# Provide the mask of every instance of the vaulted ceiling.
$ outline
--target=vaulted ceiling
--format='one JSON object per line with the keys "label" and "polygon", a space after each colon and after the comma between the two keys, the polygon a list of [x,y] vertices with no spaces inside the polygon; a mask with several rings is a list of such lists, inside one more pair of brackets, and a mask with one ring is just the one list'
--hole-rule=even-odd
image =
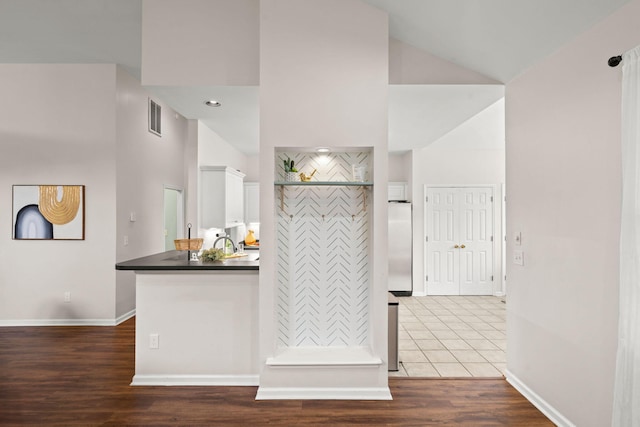
{"label": "vaulted ceiling", "polygon": [[[502,83],[507,83],[519,74],[625,4],[628,0],[412,0],[362,0],[389,13],[390,36],[465,68],[475,71]],[[140,79],[142,0],[0,0],[0,63],[118,63],[133,75]],[[159,90],[164,101],[188,118],[201,119],[233,144],[236,140],[239,149],[250,154],[258,151],[257,88],[234,91],[227,88],[219,88],[225,95],[230,108],[216,112],[217,118],[208,117],[212,112],[189,104],[196,96],[199,104],[206,95],[187,88],[165,88]],[[446,110],[437,100],[444,88],[421,88],[415,93],[405,93],[406,89],[392,91],[390,98],[390,151],[403,150],[430,143],[443,129],[426,135],[426,129],[418,129],[419,135],[410,128],[411,124],[405,120],[396,122],[393,117],[406,117],[393,109],[408,109],[407,98],[424,111],[445,116],[433,121],[440,123],[467,120],[469,111],[456,118],[461,109],[453,105]],[[485,93],[474,97],[486,103],[489,96]],[[430,98],[439,103],[440,108],[431,108]],[[462,88],[451,88],[453,94]]]}
{"label": "vaulted ceiling", "polygon": [[516,76],[628,2],[627,0],[491,0],[362,0],[389,12],[390,36],[454,63],[485,75],[506,84]]}

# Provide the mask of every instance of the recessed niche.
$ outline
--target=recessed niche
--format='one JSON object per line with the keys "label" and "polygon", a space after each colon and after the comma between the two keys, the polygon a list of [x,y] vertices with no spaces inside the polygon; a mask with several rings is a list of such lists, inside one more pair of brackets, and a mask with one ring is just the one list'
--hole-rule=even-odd
{"label": "recessed niche", "polygon": [[371,182],[353,186],[352,164],[370,167],[373,160],[369,150],[338,151],[334,149],[327,153],[291,151],[277,151],[275,156],[276,182],[284,179],[284,161],[293,159],[296,170],[309,174],[316,170],[314,176],[319,184],[313,186],[314,180],[305,185],[274,185],[276,232],[277,288],[276,297],[277,327],[277,347],[284,348],[328,347],[338,348],[354,347],[367,347],[370,343],[371,266],[372,240],[371,233],[372,215],[367,202],[371,195]]}

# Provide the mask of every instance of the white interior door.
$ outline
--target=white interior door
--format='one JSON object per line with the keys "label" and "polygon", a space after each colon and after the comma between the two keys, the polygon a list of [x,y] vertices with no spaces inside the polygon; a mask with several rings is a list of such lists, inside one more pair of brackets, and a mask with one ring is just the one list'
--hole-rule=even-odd
{"label": "white interior door", "polygon": [[493,189],[489,187],[472,187],[444,188],[428,187],[426,193],[425,205],[426,219],[426,275],[428,295],[493,295]]}
{"label": "white interior door", "polygon": [[427,295],[457,295],[459,291],[459,257],[458,250],[455,246],[459,238],[459,207],[457,191],[451,188],[428,188],[426,208],[427,226],[427,291]]}
{"label": "white interior door", "polygon": [[460,204],[460,295],[491,295],[493,291],[493,233],[492,188],[460,188],[459,198]]}

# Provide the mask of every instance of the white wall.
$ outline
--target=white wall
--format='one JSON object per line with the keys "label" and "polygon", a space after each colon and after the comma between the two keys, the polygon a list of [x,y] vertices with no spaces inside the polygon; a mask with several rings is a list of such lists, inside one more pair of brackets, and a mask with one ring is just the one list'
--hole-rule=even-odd
{"label": "white wall", "polygon": [[408,162],[406,158],[411,158],[412,154],[409,150],[409,152],[399,153],[389,153],[389,182],[405,182],[409,183],[412,178],[411,174],[410,159]]}
{"label": "white wall", "polygon": [[185,197],[185,226],[192,223],[192,227],[197,227],[198,221],[198,184],[199,174],[198,151],[198,133],[199,121],[191,119],[187,124],[187,137],[185,143],[185,151],[184,155],[185,163],[185,186],[187,189]]}
{"label": "white wall", "polygon": [[[0,199],[3,207],[0,211],[0,229],[4,230],[0,244],[0,324],[37,324],[64,323],[68,320],[105,321],[113,320],[115,312],[115,262],[116,154],[115,65],[27,65],[1,64],[0,69],[0,141]],[[11,240],[12,214],[12,184],[65,184],[86,186],[85,215],[85,241],[27,241]],[[63,303],[63,296],[66,291],[71,291],[71,303]]]}
{"label": "white wall", "polygon": [[396,84],[499,84],[499,82],[481,74],[467,69],[398,40],[391,38],[389,42],[389,84]]}
{"label": "white wall", "polygon": [[[187,136],[187,120],[155,97],[150,98],[162,106],[162,136],[160,137],[148,131],[148,100],[150,96],[140,85],[138,81],[124,71],[118,68],[116,93],[117,163],[116,184],[117,196],[116,223],[116,258],[118,262],[164,251],[164,185],[187,191],[185,180],[185,151]],[[116,291],[116,318],[135,310],[135,277],[133,272],[118,271]],[[131,212],[135,212],[136,222],[129,221]],[[124,245],[124,236],[128,237],[128,245]]]}
{"label": "white wall", "polygon": [[215,132],[201,122],[198,122],[198,165],[219,166],[227,166],[241,171],[246,174],[247,164],[247,156],[238,150],[232,145],[223,139]]}
{"label": "white wall", "polygon": [[621,69],[607,67],[607,59],[633,47],[640,42],[640,1],[634,0],[539,64],[527,71],[506,86],[506,124],[508,260],[516,248],[513,243],[514,232],[521,231],[525,266],[507,264],[508,287],[507,314],[508,378],[522,383],[568,421],[579,426],[610,426],[611,419],[617,330],[621,175],[620,142]]}
{"label": "white wall", "polygon": [[255,182],[259,181],[260,177],[259,168],[259,155],[254,155],[252,156],[247,156],[246,161],[246,169],[242,172],[246,174],[245,178],[245,182]]}
{"label": "white wall", "polygon": [[412,163],[413,178],[410,191],[413,204],[413,283],[414,295],[426,295],[424,256],[425,229],[424,208],[425,194],[424,185],[455,186],[494,185],[497,189],[494,198],[494,294],[502,292],[502,283],[500,270],[502,253],[499,236],[501,236],[501,184],[505,182],[505,169],[504,100],[500,100],[482,111],[443,137],[421,150],[413,150]]}
{"label": "white wall", "polygon": [[146,85],[187,86],[242,85],[257,85],[259,81],[259,0],[142,0],[142,83]]}
{"label": "white wall", "polygon": [[[147,94],[132,77],[114,65],[0,65],[0,92],[6,95],[0,99],[0,110],[4,118],[1,122],[0,193],[8,208],[0,212],[0,221],[8,232],[12,226],[11,189],[12,184],[70,184],[85,185],[85,241],[30,241],[0,240],[0,252],[4,261],[0,265],[0,322],[8,324],[112,324],[130,314],[136,305],[131,276],[115,271],[115,262],[163,250],[163,183],[184,187],[183,144],[186,127],[185,118],[177,118],[165,105],[163,111],[164,134],[161,139],[147,131]],[[64,303],[63,298],[66,291],[71,292],[71,303]],[[129,222],[130,211],[136,212],[137,222]],[[129,246],[123,246],[123,237],[129,235]]]}

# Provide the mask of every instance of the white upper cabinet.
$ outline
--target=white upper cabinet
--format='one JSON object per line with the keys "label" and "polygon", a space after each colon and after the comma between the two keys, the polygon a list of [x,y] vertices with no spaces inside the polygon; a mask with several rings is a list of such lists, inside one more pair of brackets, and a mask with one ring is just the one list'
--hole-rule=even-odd
{"label": "white upper cabinet", "polygon": [[388,201],[403,201],[407,200],[407,190],[408,184],[405,182],[388,182]]}
{"label": "white upper cabinet", "polygon": [[200,215],[202,228],[228,228],[237,226],[244,223],[243,190],[243,184],[244,174],[232,168],[223,166],[200,166]]}
{"label": "white upper cabinet", "polygon": [[259,207],[259,182],[245,182],[244,185],[244,222],[248,224],[251,223],[256,223],[260,222]]}

